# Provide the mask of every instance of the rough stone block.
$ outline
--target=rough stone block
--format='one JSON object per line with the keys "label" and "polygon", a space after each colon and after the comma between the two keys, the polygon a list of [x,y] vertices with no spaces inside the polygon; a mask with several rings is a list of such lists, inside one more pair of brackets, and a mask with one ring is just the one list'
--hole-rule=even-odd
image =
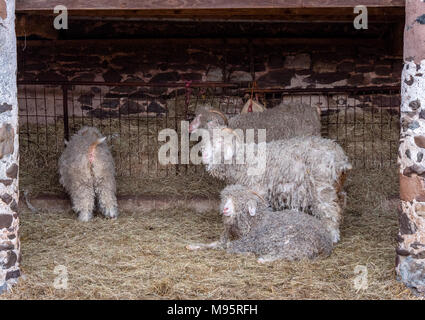
{"label": "rough stone block", "polygon": [[332,73],[337,71],[337,64],[329,62],[318,60],[320,61],[316,61],[313,65],[313,71],[317,73]]}
{"label": "rough stone block", "polygon": [[284,67],[290,69],[310,69],[311,63],[311,58],[309,54],[305,53],[301,53],[293,56],[288,56],[286,57]]}
{"label": "rough stone block", "polygon": [[242,71],[233,71],[230,75],[230,81],[242,82],[245,81],[252,81],[252,77],[250,73]]}
{"label": "rough stone block", "polygon": [[9,228],[11,225],[13,221],[13,216],[9,214],[0,214],[0,230],[4,228]]}
{"label": "rough stone block", "polygon": [[416,175],[413,175],[409,177],[404,175],[400,174],[400,199],[404,201],[413,201],[415,198],[420,197],[425,197],[425,191],[424,187],[423,180],[422,178]]}
{"label": "rough stone block", "polygon": [[207,74],[206,79],[208,81],[214,82],[215,81],[222,81],[223,79],[223,70],[220,68],[213,68],[209,70]]}
{"label": "rough stone block", "polygon": [[14,150],[14,131],[13,127],[9,124],[4,124],[0,129],[0,158],[2,158],[6,155],[13,154]]}
{"label": "rough stone block", "polygon": [[16,179],[18,174],[18,170],[19,168],[17,164],[13,164],[6,170],[6,174],[9,178],[14,179]]}
{"label": "rough stone block", "polygon": [[8,111],[12,111],[12,105],[11,105],[4,103],[1,105],[0,106],[0,113],[6,112]]}
{"label": "rough stone block", "polygon": [[276,70],[268,73],[258,79],[258,83],[266,83],[278,84],[282,86],[288,86],[291,84],[291,80],[294,75],[295,74],[293,70]]}

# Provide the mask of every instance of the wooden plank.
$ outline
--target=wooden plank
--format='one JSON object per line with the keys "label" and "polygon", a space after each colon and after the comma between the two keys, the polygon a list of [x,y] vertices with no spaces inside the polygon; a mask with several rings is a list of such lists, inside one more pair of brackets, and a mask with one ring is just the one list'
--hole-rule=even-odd
{"label": "wooden plank", "polygon": [[[164,20],[168,19],[197,20],[225,20],[234,21],[239,20],[254,21],[258,20],[267,21],[277,21],[300,22],[312,21],[313,22],[352,22],[355,15],[352,8],[280,8],[276,9],[253,9],[195,10],[191,9],[185,10],[85,10],[69,10],[70,18],[75,17],[93,17],[93,19],[100,19],[110,17],[121,17],[125,19],[160,19]],[[383,22],[391,22],[403,20],[405,14],[403,7],[372,7],[368,9],[368,17],[370,23]],[[45,15],[56,16],[52,11],[23,11],[17,13],[20,15]]]}
{"label": "wooden plank", "polygon": [[[155,46],[167,43],[171,45],[185,45],[190,46],[194,40],[193,38],[163,38],[159,39],[155,38],[148,38],[144,39],[89,39],[67,40],[51,40],[53,46],[66,46],[70,48],[77,48],[84,45],[113,46],[118,49],[121,45],[124,48],[134,46],[143,46],[151,45]],[[262,46],[265,45],[280,45],[284,43],[288,45],[304,45],[308,46],[323,45],[327,45],[331,46],[336,44],[340,46],[346,45],[348,46],[353,45],[370,47],[379,46],[383,46],[388,42],[384,39],[345,38],[253,38],[251,40],[254,45]],[[223,45],[223,40],[214,38],[204,38],[200,39],[196,39],[197,43],[207,46],[218,46]],[[242,38],[228,38],[225,42],[230,45],[249,45],[250,39]],[[27,46],[46,46],[46,40],[26,40]]]}
{"label": "wooden plank", "polygon": [[[347,7],[352,8],[360,3],[358,0],[259,0],[217,0],[213,1],[209,0],[159,0],[155,1],[137,0],[63,0],[59,2],[70,10],[164,10],[168,9],[177,10],[195,9],[197,10],[212,9],[216,10],[225,9],[250,9],[273,8],[303,8],[338,7]],[[39,10],[52,11],[55,6],[58,5],[58,1],[48,0],[16,0],[16,11],[28,11]],[[403,7],[405,4],[405,0],[364,0],[360,4],[370,7]]]}

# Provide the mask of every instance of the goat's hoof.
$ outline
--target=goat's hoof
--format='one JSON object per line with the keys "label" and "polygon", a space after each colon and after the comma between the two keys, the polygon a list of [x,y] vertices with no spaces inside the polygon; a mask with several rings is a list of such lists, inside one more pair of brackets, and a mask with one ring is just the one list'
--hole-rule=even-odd
{"label": "goat's hoof", "polygon": [[257,263],[264,264],[268,262],[269,262],[269,260],[265,258],[261,257],[257,259]]}
{"label": "goat's hoof", "polygon": [[118,210],[115,208],[111,208],[113,209],[106,209],[104,213],[104,216],[111,219],[117,219],[118,217]]}
{"label": "goat's hoof", "polygon": [[78,217],[78,220],[81,222],[87,222],[91,220],[92,219],[92,215],[91,214],[83,213],[85,214],[81,213],[80,213]]}
{"label": "goat's hoof", "polygon": [[340,238],[340,234],[339,230],[332,230],[331,233],[332,242],[335,244],[339,242]]}
{"label": "goat's hoof", "polygon": [[269,263],[273,262],[277,260],[277,258],[272,256],[264,256],[266,257],[262,256],[264,257],[259,257],[257,260],[258,263],[262,264]]}

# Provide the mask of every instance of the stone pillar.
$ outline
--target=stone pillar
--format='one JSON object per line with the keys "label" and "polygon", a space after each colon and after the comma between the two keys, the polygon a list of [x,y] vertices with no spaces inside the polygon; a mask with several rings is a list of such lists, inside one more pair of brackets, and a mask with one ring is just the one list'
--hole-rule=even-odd
{"label": "stone pillar", "polygon": [[5,291],[16,282],[20,274],[19,264],[20,258],[20,245],[18,235],[19,224],[18,209],[18,163],[19,159],[18,140],[18,121],[17,88],[16,80],[17,66],[16,38],[15,33],[15,0],[0,0],[0,293]]}
{"label": "stone pillar", "polygon": [[425,295],[425,156],[425,27],[425,3],[420,0],[406,0],[406,23],[404,33],[404,65],[402,74],[401,97],[401,130],[399,152],[400,180],[399,231],[398,240],[396,263],[397,278],[419,295]]}

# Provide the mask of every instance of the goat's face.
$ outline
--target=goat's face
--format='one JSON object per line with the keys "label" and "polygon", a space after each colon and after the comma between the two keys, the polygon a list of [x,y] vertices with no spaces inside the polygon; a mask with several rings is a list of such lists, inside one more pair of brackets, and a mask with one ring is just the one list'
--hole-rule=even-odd
{"label": "goat's face", "polygon": [[201,128],[205,128],[208,122],[212,122],[216,125],[225,124],[223,125],[228,125],[228,120],[225,114],[219,110],[213,109],[211,105],[204,105],[198,107],[195,112],[196,116],[191,122],[189,126],[189,133],[195,132],[197,130]]}
{"label": "goat's face", "polygon": [[223,216],[229,217],[233,217],[235,213],[234,203],[233,202],[232,198],[228,198],[225,202],[223,208],[222,207],[222,212]]}
{"label": "goat's face", "polygon": [[230,239],[236,239],[240,237],[244,236],[249,233],[257,212],[257,201],[254,199],[250,199],[246,202],[239,201],[230,197],[226,197],[222,202],[221,212],[223,216],[223,222],[225,226],[229,233]]}

